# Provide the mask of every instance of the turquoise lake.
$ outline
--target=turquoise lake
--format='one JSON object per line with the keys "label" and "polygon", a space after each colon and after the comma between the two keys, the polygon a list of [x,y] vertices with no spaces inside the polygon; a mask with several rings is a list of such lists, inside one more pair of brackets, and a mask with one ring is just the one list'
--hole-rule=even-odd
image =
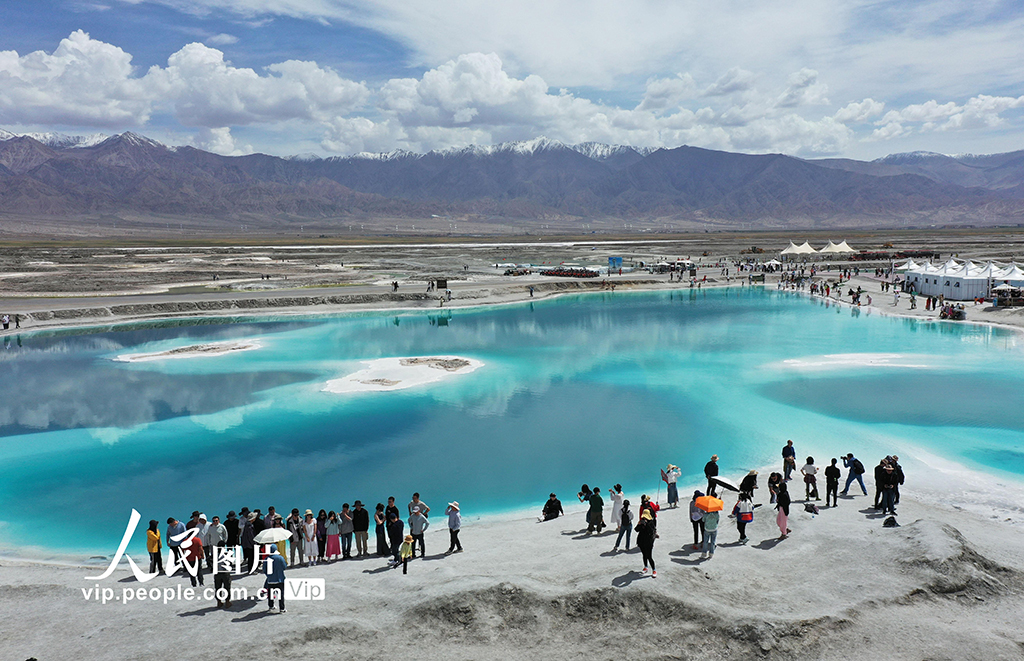
{"label": "turquoise lake", "polygon": [[[718,454],[723,475],[739,478],[749,469],[775,462],[786,439],[793,438],[800,458],[813,453],[818,463],[852,450],[870,466],[882,455],[919,446],[975,469],[1024,476],[1024,339],[1015,331],[964,324],[931,323],[871,314],[794,294],[758,289],[592,294],[497,307],[252,320],[175,322],[8,337],[1,353],[5,390],[0,406],[0,548],[11,554],[32,546],[55,552],[111,554],[134,507],[144,520],[129,549],[144,556],[144,522],[187,517],[193,509],[223,516],[231,508],[336,509],[359,498],[371,507],[393,494],[403,508],[414,490],[438,513],[449,500],[459,500],[466,516],[540,507],[552,490],[569,506],[582,482],[604,488],[620,481],[629,493],[658,490],[658,469],[671,461],[695,480],[711,454]],[[340,395],[321,391],[326,381],[363,369],[362,361],[386,356],[458,355],[481,360],[482,369],[435,384],[401,391]],[[259,339],[263,348],[221,356],[128,363],[113,360],[116,356],[233,339]]]}

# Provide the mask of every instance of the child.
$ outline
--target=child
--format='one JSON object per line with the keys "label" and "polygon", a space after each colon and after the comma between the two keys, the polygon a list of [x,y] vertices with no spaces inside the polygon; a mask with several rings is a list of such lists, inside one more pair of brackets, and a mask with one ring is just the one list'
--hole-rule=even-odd
{"label": "child", "polygon": [[405,536],[404,541],[400,548],[399,554],[403,568],[403,574],[407,574],[407,567],[409,558],[413,556],[413,543],[414,539],[412,535],[410,534]]}

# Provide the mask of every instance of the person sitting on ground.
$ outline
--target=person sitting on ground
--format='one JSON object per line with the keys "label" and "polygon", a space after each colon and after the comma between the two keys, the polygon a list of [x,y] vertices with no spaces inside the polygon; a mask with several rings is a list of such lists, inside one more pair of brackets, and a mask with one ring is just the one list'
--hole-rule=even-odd
{"label": "person sitting on ground", "polygon": [[542,510],[543,521],[547,521],[555,519],[564,514],[560,500],[557,497],[555,493],[551,493],[548,500],[545,504]]}

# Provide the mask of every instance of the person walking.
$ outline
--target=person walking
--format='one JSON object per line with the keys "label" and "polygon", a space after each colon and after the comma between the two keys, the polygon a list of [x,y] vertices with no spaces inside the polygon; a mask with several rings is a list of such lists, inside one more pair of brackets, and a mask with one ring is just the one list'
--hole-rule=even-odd
{"label": "person walking", "polygon": [[665,480],[667,484],[667,502],[670,507],[675,508],[678,506],[678,502],[677,479],[681,476],[681,472],[677,466],[673,464],[668,464],[665,473]]}
{"label": "person walking", "polygon": [[351,558],[352,541],[354,530],[352,515],[348,503],[343,503],[342,509],[339,514],[339,518],[341,535],[341,547],[343,559],[347,559]]}
{"label": "person walking", "polygon": [[858,459],[854,457],[853,453],[849,453],[843,459],[844,467],[850,468],[845,486],[841,495],[847,495],[851,483],[855,480],[858,482],[865,496],[868,494],[862,476],[865,471],[863,463]]}
{"label": "person walking", "polygon": [[429,522],[422,512],[419,507],[414,507],[408,520],[409,530],[413,540],[413,555],[415,555],[417,541],[420,546],[420,558],[425,557],[425,546],[424,535],[429,526]]}
{"label": "person walking", "polygon": [[[841,475],[841,470],[837,467],[837,458],[832,458],[830,466],[826,467],[824,472],[826,479],[826,506],[837,507],[837,498],[839,482]],[[831,497],[832,505],[828,504]]]}
{"label": "person walking", "polygon": [[603,509],[604,501],[600,494],[600,487],[595,487],[594,491],[589,500],[590,508],[589,507],[588,526],[587,533],[589,534],[595,531],[600,534],[604,526],[603,513]]}
{"label": "person walking", "polygon": [[[577,495],[580,502],[589,504],[589,501],[593,494],[593,493],[588,484],[585,483],[581,485],[581,489]],[[585,513],[585,519],[589,528],[591,527],[589,506]]]}
{"label": "person walking", "polygon": [[340,540],[341,528],[341,524],[336,513],[332,509],[328,514],[328,520],[326,526],[326,530],[327,540],[325,552],[325,559],[328,561],[336,560],[342,554],[342,550]]}
{"label": "person walking", "polygon": [[[286,565],[285,560],[277,545],[271,544],[269,549],[270,553],[265,564],[264,570],[266,578],[264,587],[268,598],[268,612],[275,612],[285,613],[285,571]],[[317,557],[314,552],[311,556],[307,551],[307,555],[314,564]],[[275,597],[279,602],[279,610],[275,611],[274,603]],[[313,522],[313,542],[315,545],[315,522]],[[312,512],[307,510],[309,521],[313,519]]]}
{"label": "person walking", "polygon": [[305,513],[305,520],[303,524],[302,537],[304,552],[307,562],[307,566],[315,566],[321,555],[319,548],[318,533],[318,524],[314,517],[311,509],[307,509]]}
{"label": "person walking", "polygon": [[191,539],[183,544],[182,550],[184,562],[187,562],[186,572],[189,576],[192,587],[200,586],[204,585],[203,571],[201,566],[205,556],[201,537],[199,533],[195,533]]}
{"label": "person walking", "polygon": [[378,503],[375,508],[374,518],[375,524],[375,530],[377,545],[377,556],[386,556],[390,554],[390,546],[388,541],[387,528],[387,519],[385,513],[385,507],[383,503]]}
{"label": "person walking", "polygon": [[699,550],[704,543],[705,535],[703,516],[704,512],[696,504],[696,499],[705,495],[697,489],[694,493],[689,505],[689,512],[693,530],[694,539],[693,550]]}
{"label": "person walking", "polygon": [[784,480],[789,481],[792,479],[791,474],[796,468],[796,452],[792,440],[788,440],[782,451],[784,475]]}
{"label": "person walking", "polygon": [[713,557],[716,549],[717,535],[720,518],[720,511],[709,511],[703,513],[703,519],[705,534],[702,557],[709,559]]}
{"label": "person walking", "polygon": [[231,595],[232,574],[234,558],[234,551],[228,549],[225,542],[220,542],[217,547],[217,551],[213,554],[214,560],[214,592],[218,608],[231,608],[231,603],[230,599]]}
{"label": "person walking", "polygon": [[711,496],[715,496],[717,487],[717,483],[711,479],[719,475],[719,467],[717,463],[719,456],[715,453],[705,466],[704,471],[705,475],[708,480],[707,495]]}
{"label": "person walking", "polygon": [[816,500],[820,500],[816,482],[816,475],[818,470],[814,463],[813,457],[807,456],[806,463],[800,470],[805,484],[805,500],[809,500],[813,497]]}
{"label": "person walking", "polygon": [[642,554],[644,566],[642,571],[646,574],[649,565],[652,572],[652,576],[657,577],[655,563],[653,559],[653,548],[656,536],[656,528],[653,519],[649,510],[645,510],[641,513],[640,520],[635,529],[637,533],[636,544],[640,549]]}
{"label": "person walking", "polygon": [[791,531],[788,527],[788,519],[791,501],[789,493],[785,481],[780,485],[780,489],[777,498],[776,509],[778,510],[777,517],[777,524],[781,533],[779,540],[785,539]]}
{"label": "person walking", "polygon": [[159,573],[163,573],[163,564],[161,550],[162,546],[160,533],[158,528],[159,524],[157,520],[150,520],[147,532],[147,549],[150,556],[150,565],[149,574]]}
{"label": "person walking", "polygon": [[[246,513],[241,523],[241,529],[239,541],[242,548],[243,558],[246,567],[245,572],[247,575],[253,571],[255,560],[255,535],[253,526],[253,522],[256,518],[255,513]],[[247,512],[243,508],[242,513]]]}
{"label": "person walking", "polygon": [[738,542],[743,544],[747,543],[748,539],[745,533],[746,525],[754,520],[754,508],[752,500],[748,493],[741,491],[739,495],[739,499],[736,507],[737,513],[737,528],[740,536]]}
{"label": "person walking", "polygon": [[368,541],[369,513],[363,506],[361,500],[356,500],[352,514],[353,527],[355,539],[357,556],[364,556],[368,554]]}
{"label": "person walking", "polygon": [[446,513],[448,517],[448,525],[450,536],[450,546],[446,555],[463,551],[459,536],[461,528],[461,517],[460,506],[457,500],[449,503],[446,509]]}
{"label": "person walking", "polygon": [[612,551],[618,551],[620,542],[625,534],[625,549],[627,552],[630,548],[630,539],[633,528],[634,515],[630,509],[630,504],[629,500],[623,500],[621,507],[617,510],[613,509],[613,516],[616,520],[618,524],[618,534]]}

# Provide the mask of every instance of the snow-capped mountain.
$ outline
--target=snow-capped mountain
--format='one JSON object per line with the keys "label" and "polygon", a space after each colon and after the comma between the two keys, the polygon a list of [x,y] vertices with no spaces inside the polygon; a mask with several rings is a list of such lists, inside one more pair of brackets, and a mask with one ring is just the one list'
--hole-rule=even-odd
{"label": "snow-capped mountain", "polygon": [[53,149],[64,149],[88,147],[101,143],[110,137],[104,134],[78,135],[70,135],[54,132],[16,134],[6,130],[0,129],[0,141],[4,141],[19,137],[29,137]]}

